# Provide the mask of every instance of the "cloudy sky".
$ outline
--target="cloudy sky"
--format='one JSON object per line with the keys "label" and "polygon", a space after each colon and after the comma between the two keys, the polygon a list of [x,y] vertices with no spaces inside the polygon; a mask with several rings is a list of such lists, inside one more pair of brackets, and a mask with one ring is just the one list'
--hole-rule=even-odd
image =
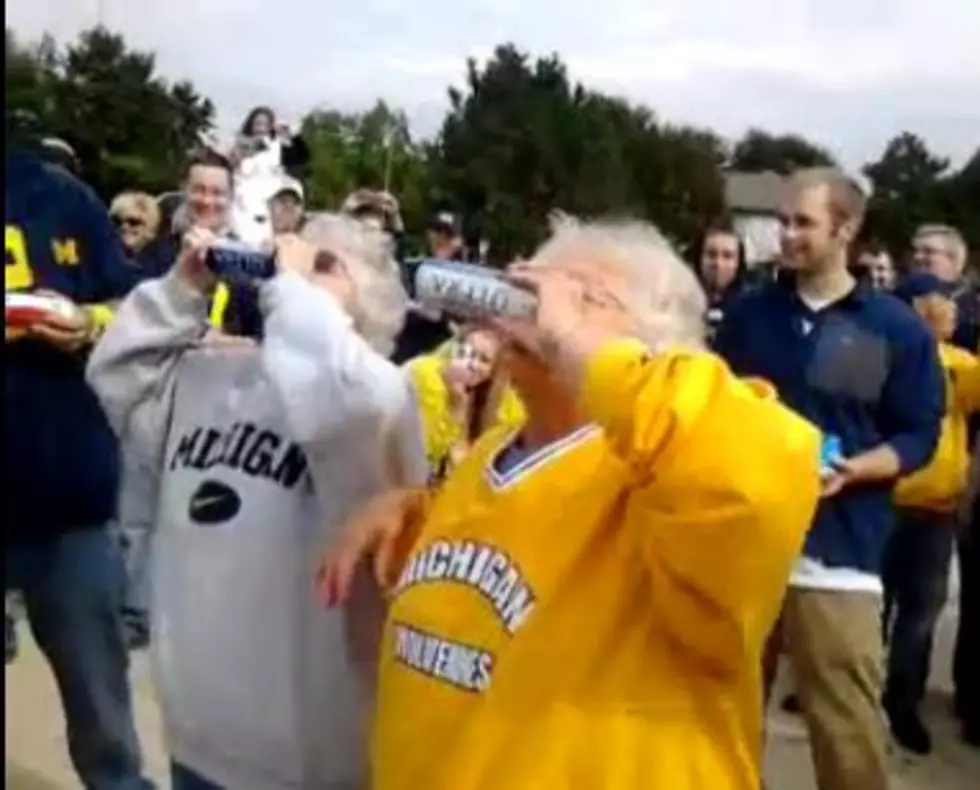
{"label": "cloudy sky", "polygon": [[936,150],[960,162],[980,143],[980,11],[979,0],[428,0],[85,0],[7,0],[6,23],[27,38],[48,31],[64,41],[101,18],[137,46],[156,52],[160,69],[170,77],[189,78],[218,105],[221,129],[230,130],[253,104],[269,103],[293,121],[318,104],[358,110],[379,96],[407,110],[418,133],[429,134],[439,126],[448,84],[462,82],[466,57],[485,58],[497,43],[511,41],[534,53],[559,52],[578,80],[647,104],[667,119],[708,125],[732,137],[750,125],[801,132],[830,146],[851,166],[878,156],[885,141],[897,130],[908,129],[924,135]]}

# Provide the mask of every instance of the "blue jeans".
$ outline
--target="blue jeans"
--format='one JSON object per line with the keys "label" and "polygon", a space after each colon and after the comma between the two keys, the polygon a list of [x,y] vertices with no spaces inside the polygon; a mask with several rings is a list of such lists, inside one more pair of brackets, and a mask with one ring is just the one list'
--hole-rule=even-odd
{"label": "blue jeans", "polygon": [[915,712],[924,695],[929,674],[935,627],[948,596],[948,580],[955,542],[955,526],[952,516],[907,510],[902,510],[895,530],[890,539],[883,572],[885,633],[889,640],[886,683],[884,701],[888,709],[904,712]]}
{"label": "blue jeans", "polygon": [[216,784],[205,778],[191,769],[179,763],[171,761],[171,790],[225,790],[222,786]]}
{"label": "blue jeans", "polygon": [[69,532],[40,544],[7,546],[5,552],[6,590],[15,589],[22,593],[28,622],[37,643],[53,669],[65,714],[69,754],[83,786],[89,790],[144,790],[154,786],[141,776],[141,756],[133,718],[127,654],[119,618],[124,578],[119,549],[104,529],[88,529]]}

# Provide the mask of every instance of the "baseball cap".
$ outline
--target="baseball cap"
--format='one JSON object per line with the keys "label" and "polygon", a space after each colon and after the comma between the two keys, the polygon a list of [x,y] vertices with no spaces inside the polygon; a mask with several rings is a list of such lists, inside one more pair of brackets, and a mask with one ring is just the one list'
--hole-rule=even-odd
{"label": "baseball cap", "polygon": [[894,289],[894,295],[910,305],[915,299],[932,294],[937,294],[949,297],[953,294],[956,286],[952,283],[946,282],[935,275],[927,272],[916,272],[903,278]]}
{"label": "baseball cap", "polygon": [[287,176],[282,179],[281,184],[272,197],[274,198],[287,194],[293,194],[300,202],[304,202],[305,198],[305,193],[301,182],[293,177]]}
{"label": "baseball cap", "polygon": [[74,147],[66,141],[57,137],[45,137],[40,141],[41,147],[41,157],[49,162],[77,172],[80,167],[78,156]]}
{"label": "baseball cap", "polygon": [[431,217],[427,226],[431,230],[439,231],[454,235],[458,235],[459,229],[457,218],[453,213],[446,211],[437,213]]}

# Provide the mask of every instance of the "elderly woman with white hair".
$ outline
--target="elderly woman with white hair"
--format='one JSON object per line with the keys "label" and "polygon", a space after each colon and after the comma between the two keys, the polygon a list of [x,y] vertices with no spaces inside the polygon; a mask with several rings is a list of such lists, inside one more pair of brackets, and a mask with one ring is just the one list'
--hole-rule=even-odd
{"label": "elderly woman with white hair", "polygon": [[407,304],[395,265],[378,238],[349,218],[321,217],[306,228],[302,238],[286,237],[277,243],[278,274],[258,287],[265,334],[260,344],[218,345],[201,342],[208,329],[207,300],[216,283],[203,261],[214,235],[198,228],[188,232],[176,266],[163,278],[143,283],[123,302],[112,325],[92,354],[87,375],[123,444],[137,450],[145,467],[156,471],[151,613],[156,677],[173,765],[173,787],[263,790],[362,788],[365,774],[364,714],[370,707],[382,607],[370,583],[364,583],[343,612],[327,613],[315,603],[310,584],[318,545],[370,496],[395,486],[423,484],[427,475],[417,416],[404,374],[386,360]]}
{"label": "elderly woman with white hair", "polygon": [[514,281],[538,295],[537,319],[499,321],[508,375],[528,410],[524,426],[488,432],[436,492],[405,490],[378,497],[350,522],[321,562],[317,584],[328,605],[348,600],[355,571],[370,557],[375,578],[390,598],[382,645],[371,767],[375,790],[530,790],[534,788],[716,790],[757,790],[760,778],[760,657],[818,499],[820,438],[815,428],[779,404],[771,387],[738,379],[703,344],[701,319],[706,301],[693,275],[654,229],[638,223],[562,223],[532,261],[510,270]]}

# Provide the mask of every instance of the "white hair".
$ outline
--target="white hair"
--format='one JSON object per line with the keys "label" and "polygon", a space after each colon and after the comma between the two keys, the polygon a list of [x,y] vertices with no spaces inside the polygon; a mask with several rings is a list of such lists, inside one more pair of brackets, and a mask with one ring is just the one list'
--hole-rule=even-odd
{"label": "white hair", "polygon": [[534,256],[534,264],[559,265],[576,262],[594,263],[600,275],[602,267],[612,267],[627,278],[628,297],[624,305],[633,322],[636,336],[655,350],[675,344],[700,349],[706,343],[704,318],[707,307],[706,296],[694,273],[657,228],[648,223],[632,220],[608,220],[582,221],[563,216],[552,222],[552,235]]}
{"label": "white hair", "polygon": [[965,267],[968,255],[968,249],[964,238],[960,231],[950,225],[938,224],[926,224],[918,227],[915,232],[913,240],[920,240],[930,237],[942,238],[951,259],[959,272]]}
{"label": "white hair", "polygon": [[301,233],[302,238],[322,249],[328,250],[342,259],[354,284],[355,296],[350,310],[356,330],[381,354],[388,356],[393,352],[395,338],[403,326],[408,305],[408,299],[401,282],[399,267],[392,254],[390,244],[384,235],[365,227],[354,219],[337,214],[321,213],[313,216],[308,220]]}

